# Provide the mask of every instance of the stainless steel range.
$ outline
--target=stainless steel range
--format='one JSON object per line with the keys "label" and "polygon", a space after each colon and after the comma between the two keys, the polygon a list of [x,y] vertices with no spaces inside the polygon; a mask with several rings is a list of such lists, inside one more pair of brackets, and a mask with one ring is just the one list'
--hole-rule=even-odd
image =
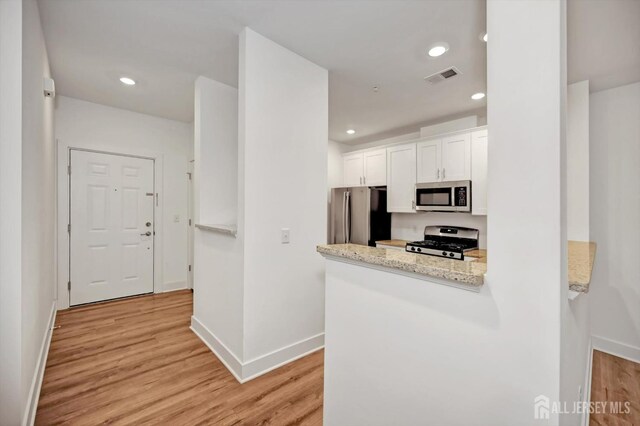
{"label": "stainless steel range", "polygon": [[479,232],[477,229],[461,227],[447,226],[426,226],[424,232],[424,240],[406,243],[405,251],[410,252],[445,257],[453,259],[464,260],[464,252],[479,248]]}

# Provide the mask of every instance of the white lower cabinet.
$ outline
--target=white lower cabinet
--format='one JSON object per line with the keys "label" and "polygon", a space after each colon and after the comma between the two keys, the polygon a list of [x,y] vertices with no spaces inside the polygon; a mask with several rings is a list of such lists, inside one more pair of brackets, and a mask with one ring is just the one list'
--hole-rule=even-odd
{"label": "white lower cabinet", "polygon": [[472,191],[472,215],[487,215],[487,184],[488,162],[488,131],[484,129],[471,132],[471,169]]}
{"label": "white lower cabinet", "polygon": [[416,143],[387,147],[387,211],[401,213],[415,213],[415,208],[416,161]]}

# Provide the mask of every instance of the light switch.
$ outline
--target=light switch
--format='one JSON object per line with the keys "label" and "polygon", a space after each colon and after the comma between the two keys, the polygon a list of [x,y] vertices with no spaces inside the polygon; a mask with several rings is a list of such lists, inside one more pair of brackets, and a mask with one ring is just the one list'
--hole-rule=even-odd
{"label": "light switch", "polygon": [[282,228],[281,231],[281,242],[282,244],[286,244],[290,243],[290,229],[288,228]]}

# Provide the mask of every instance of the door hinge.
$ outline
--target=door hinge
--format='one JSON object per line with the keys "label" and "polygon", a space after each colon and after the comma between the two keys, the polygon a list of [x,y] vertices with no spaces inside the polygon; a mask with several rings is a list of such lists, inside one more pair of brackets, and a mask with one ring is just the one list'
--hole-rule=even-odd
{"label": "door hinge", "polygon": [[70,291],[71,287],[71,283],[72,282],[68,281],[68,291]]}
{"label": "door hinge", "polygon": [[192,222],[192,221],[190,218],[188,221],[188,225],[191,226]]}
{"label": "door hinge", "polygon": [[192,265],[188,265],[188,270],[190,273],[192,269]]}
{"label": "door hinge", "polygon": [[189,173],[188,171],[187,176],[188,174],[188,179],[191,180],[192,180],[192,173]]}
{"label": "door hinge", "polygon": [[67,172],[68,170],[68,175],[71,175],[71,165],[68,165]]}
{"label": "door hinge", "polygon": [[72,232],[71,231],[71,226],[72,225],[68,224],[68,233]]}

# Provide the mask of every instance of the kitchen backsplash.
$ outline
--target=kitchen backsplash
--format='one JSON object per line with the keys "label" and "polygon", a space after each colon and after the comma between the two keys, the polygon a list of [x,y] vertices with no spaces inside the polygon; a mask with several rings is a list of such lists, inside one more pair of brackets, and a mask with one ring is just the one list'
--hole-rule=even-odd
{"label": "kitchen backsplash", "polygon": [[458,226],[474,228],[478,229],[480,234],[480,248],[486,248],[487,238],[486,232],[487,224],[487,216],[476,216],[465,213],[420,212],[415,214],[407,213],[392,213],[392,221],[391,236],[395,239],[400,239],[414,241],[424,239],[424,227],[428,225],[439,225]]}

